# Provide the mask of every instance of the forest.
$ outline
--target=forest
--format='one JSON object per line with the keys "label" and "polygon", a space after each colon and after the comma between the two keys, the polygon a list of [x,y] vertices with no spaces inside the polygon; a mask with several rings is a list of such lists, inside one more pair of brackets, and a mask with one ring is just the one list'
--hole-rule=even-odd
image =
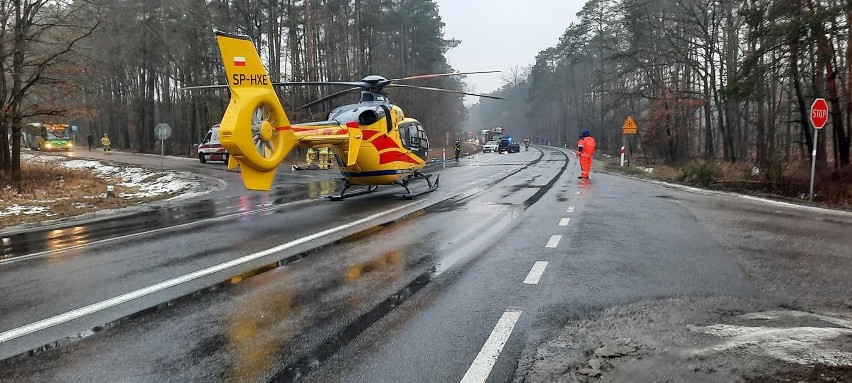
{"label": "forest", "polygon": [[[108,134],[114,147],[143,152],[161,152],[153,128],[162,122],[171,126],[173,136],[164,142],[165,154],[190,155],[210,126],[220,121],[229,97],[227,90],[181,91],[180,87],[226,83],[221,60],[213,33],[213,29],[250,36],[266,63],[272,81],[355,81],[374,73],[391,79],[415,74],[451,72],[444,53],[459,42],[445,37],[435,1],[427,0],[91,0],[0,0],[0,70],[4,75],[0,81],[3,109],[0,119],[0,168],[5,179],[20,180],[20,127],[31,122],[63,123],[77,127],[77,142],[85,144],[85,136]],[[403,106],[408,115],[419,119],[435,138],[461,129],[466,112],[461,95],[405,90],[388,91],[392,101]],[[322,120],[333,107],[357,100],[356,96],[306,109],[295,108],[341,89],[303,86],[278,90],[291,121]],[[462,90],[461,78],[444,77],[419,81],[416,85]]]}
{"label": "forest", "polygon": [[[542,143],[572,147],[581,129],[591,129],[602,151],[614,155],[623,144],[646,163],[685,164],[698,162],[738,164],[757,169],[762,181],[776,186],[800,180],[809,168],[814,150],[820,179],[852,183],[849,164],[852,123],[852,1],[824,0],[589,0],[566,28],[557,45],[541,51],[530,66],[519,66],[503,74],[504,85],[494,93],[505,100],[485,100],[466,108],[460,95],[399,90],[389,96],[412,116],[422,121],[434,139],[500,126],[519,136],[530,136]],[[252,36],[274,81],[356,80],[375,73],[389,78],[452,71],[445,54],[461,42],[445,36],[437,4],[431,0],[112,0],[0,0],[0,64],[3,105],[0,121],[0,168],[5,178],[20,178],[17,130],[29,121],[63,122],[79,127],[78,134],[109,134],[115,146],[143,152],[160,152],[152,128],[159,123],[169,123],[174,132],[163,148],[167,154],[189,155],[208,128],[220,119],[229,96],[225,90],[186,92],[179,87],[225,83],[212,29]],[[325,87],[289,87],[279,92],[292,121],[317,120],[346,99],[304,110],[295,107],[339,90]],[[809,107],[817,97],[828,99],[830,119],[815,142]],[[463,90],[463,78],[444,77],[417,84]],[[621,125],[631,115],[639,126],[637,135],[622,136]]]}
{"label": "forest", "polygon": [[[852,2],[831,0],[589,0],[578,14],[578,21],[568,26],[557,45],[540,52],[532,66],[515,70],[498,93],[510,99],[507,105],[486,100],[472,108],[468,127],[502,126],[556,145],[573,146],[582,129],[591,129],[601,148],[615,155],[622,145],[632,146],[635,155],[670,164],[705,161],[754,165],[769,183],[781,183],[810,166],[811,154],[815,144],[818,170],[835,177],[844,173],[849,183],[850,139],[852,116]],[[829,105],[829,121],[814,143],[809,109],[816,98],[825,98]],[[622,135],[621,128],[628,116],[634,117],[640,129],[636,136]]]}

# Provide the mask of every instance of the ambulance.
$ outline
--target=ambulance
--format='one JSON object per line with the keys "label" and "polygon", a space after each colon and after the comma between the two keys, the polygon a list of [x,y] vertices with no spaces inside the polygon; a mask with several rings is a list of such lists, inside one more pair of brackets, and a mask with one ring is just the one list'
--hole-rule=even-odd
{"label": "ambulance", "polygon": [[198,156],[201,163],[205,163],[208,161],[222,161],[227,163],[229,155],[219,140],[219,125],[214,125],[207,133],[198,148]]}

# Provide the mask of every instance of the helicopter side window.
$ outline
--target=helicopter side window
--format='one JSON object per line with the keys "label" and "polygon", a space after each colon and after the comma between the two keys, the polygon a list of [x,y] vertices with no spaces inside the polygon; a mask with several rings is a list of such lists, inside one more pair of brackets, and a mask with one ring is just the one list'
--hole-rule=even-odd
{"label": "helicopter side window", "polygon": [[413,150],[418,150],[421,145],[421,136],[418,131],[419,125],[409,125],[407,130],[410,137],[410,144],[408,147]]}
{"label": "helicopter side window", "polygon": [[421,138],[419,147],[423,150],[428,150],[429,147],[428,140],[427,136],[424,129],[421,125],[417,125],[418,133],[418,134]]}
{"label": "helicopter side window", "polygon": [[409,126],[407,125],[400,125],[399,130],[398,128],[401,141],[404,147],[409,148],[410,148],[410,137]]}

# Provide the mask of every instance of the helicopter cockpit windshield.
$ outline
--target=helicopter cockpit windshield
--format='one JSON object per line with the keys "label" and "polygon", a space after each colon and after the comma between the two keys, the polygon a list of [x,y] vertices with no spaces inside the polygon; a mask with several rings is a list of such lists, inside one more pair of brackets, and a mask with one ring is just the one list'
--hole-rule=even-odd
{"label": "helicopter cockpit windshield", "polygon": [[399,130],[400,138],[404,147],[410,150],[420,157],[425,159],[428,154],[429,145],[425,130],[419,122],[415,121],[409,121],[399,124]]}

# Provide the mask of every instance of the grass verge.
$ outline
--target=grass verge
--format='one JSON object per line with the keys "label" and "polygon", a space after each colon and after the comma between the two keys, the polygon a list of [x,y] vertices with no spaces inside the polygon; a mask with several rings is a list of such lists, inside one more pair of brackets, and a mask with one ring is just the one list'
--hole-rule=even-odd
{"label": "grass verge", "polygon": [[83,169],[71,169],[59,166],[55,163],[22,163],[22,179],[20,183],[13,183],[0,172],[0,227],[6,228],[11,226],[75,216],[101,210],[118,208],[152,201],[169,197],[174,194],[137,198],[107,196],[107,185],[114,185],[115,196],[139,192],[138,188],[118,185],[118,180],[104,179],[91,171]]}

